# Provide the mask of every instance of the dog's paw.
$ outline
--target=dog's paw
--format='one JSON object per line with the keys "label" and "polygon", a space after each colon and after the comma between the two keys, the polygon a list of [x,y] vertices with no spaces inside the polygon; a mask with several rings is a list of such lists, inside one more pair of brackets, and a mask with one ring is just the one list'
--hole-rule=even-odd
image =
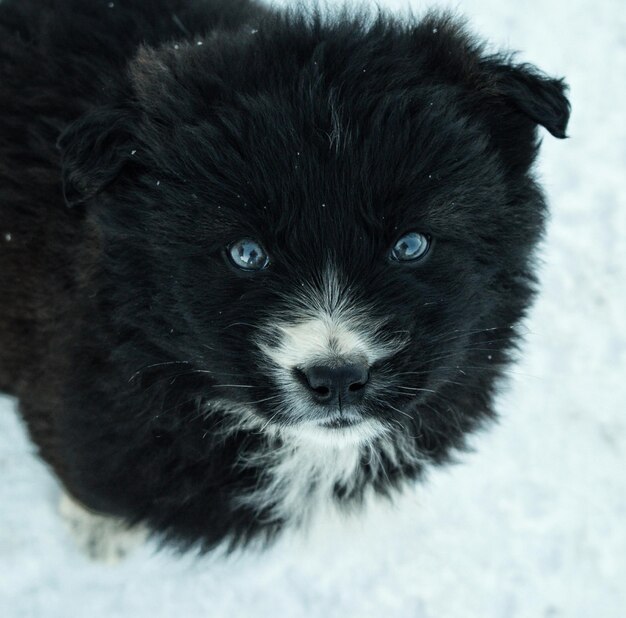
{"label": "dog's paw", "polygon": [[114,564],[125,558],[132,551],[144,542],[147,537],[147,530],[141,526],[129,526],[117,518],[96,513],[87,509],[64,492],[59,503],[59,512],[67,525],[78,546],[93,560],[109,564]]}

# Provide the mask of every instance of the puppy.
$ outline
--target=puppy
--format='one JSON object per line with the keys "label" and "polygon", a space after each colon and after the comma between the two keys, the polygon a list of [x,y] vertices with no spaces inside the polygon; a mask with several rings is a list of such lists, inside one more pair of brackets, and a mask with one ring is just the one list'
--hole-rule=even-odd
{"label": "puppy", "polygon": [[463,447],[466,435],[494,417],[492,397],[517,341],[516,328],[534,295],[533,254],[545,228],[546,204],[531,170],[539,147],[537,125],[563,139],[570,111],[564,83],[503,55],[489,55],[454,17],[436,14],[403,22],[383,14],[273,12],[249,0],[2,0],[0,14],[0,388],[16,396],[34,443],[67,490],[64,512],[90,513],[100,528],[146,529],[182,549],[271,540],[284,526],[304,524],[320,506],[355,507],[369,494],[390,495]]}

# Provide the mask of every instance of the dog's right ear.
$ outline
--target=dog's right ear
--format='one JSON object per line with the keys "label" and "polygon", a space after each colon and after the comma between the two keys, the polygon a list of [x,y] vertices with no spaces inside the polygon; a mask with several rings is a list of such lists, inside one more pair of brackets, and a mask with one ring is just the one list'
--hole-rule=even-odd
{"label": "dog's right ear", "polygon": [[63,191],[66,204],[71,207],[84,203],[102,191],[117,178],[126,164],[133,157],[132,141],[134,117],[130,110],[107,106],[90,111],[66,128],[58,139],[57,146],[61,152],[61,160]]}
{"label": "dog's right ear", "polygon": [[481,68],[485,73],[492,93],[505,101],[520,114],[536,124],[544,127],[554,136],[561,139],[566,138],[566,132],[571,110],[570,102],[567,97],[568,88],[563,79],[550,78],[531,64],[514,64],[507,59],[496,55],[486,59],[481,64]]}

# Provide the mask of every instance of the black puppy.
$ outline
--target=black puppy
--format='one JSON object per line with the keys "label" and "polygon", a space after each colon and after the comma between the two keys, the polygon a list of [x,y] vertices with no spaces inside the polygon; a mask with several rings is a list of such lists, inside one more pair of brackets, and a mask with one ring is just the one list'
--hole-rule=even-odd
{"label": "black puppy", "polygon": [[546,204],[530,170],[538,150],[537,124],[564,138],[569,112],[564,83],[501,55],[488,55],[456,20],[441,14],[403,23],[388,16],[279,14],[245,0],[3,0],[0,11],[0,388],[17,396],[33,439],[72,497],[101,526],[110,515],[116,527],[143,525],[184,548],[271,538],[286,523],[301,523],[320,504],[355,505],[371,492],[388,495],[464,445],[464,436],[492,417],[492,396],[516,340],[515,328],[533,296],[533,253],[544,228]]}

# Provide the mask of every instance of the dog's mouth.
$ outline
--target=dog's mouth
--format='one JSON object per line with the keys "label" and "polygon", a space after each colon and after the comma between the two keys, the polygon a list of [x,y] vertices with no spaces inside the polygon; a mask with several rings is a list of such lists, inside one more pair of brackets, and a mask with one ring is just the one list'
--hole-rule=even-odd
{"label": "dog's mouth", "polygon": [[289,422],[282,422],[272,418],[263,422],[261,432],[271,436],[277,436],[289,442],[293,441],[297,444],[312,443],[321,446],[332,446],[341,447],[368,443],[378,438],[387,431],[386,426],[379,420],[362,413],[358,410],[328,410],[323,415],[320,411]]}
{"label": "dog's mouth", "polygon": [[364,418],[361,416],[352,415],[350,416],[339,416],[320,422],[317,426],[330,430],[339,430],[358,426],[364,422]]}

